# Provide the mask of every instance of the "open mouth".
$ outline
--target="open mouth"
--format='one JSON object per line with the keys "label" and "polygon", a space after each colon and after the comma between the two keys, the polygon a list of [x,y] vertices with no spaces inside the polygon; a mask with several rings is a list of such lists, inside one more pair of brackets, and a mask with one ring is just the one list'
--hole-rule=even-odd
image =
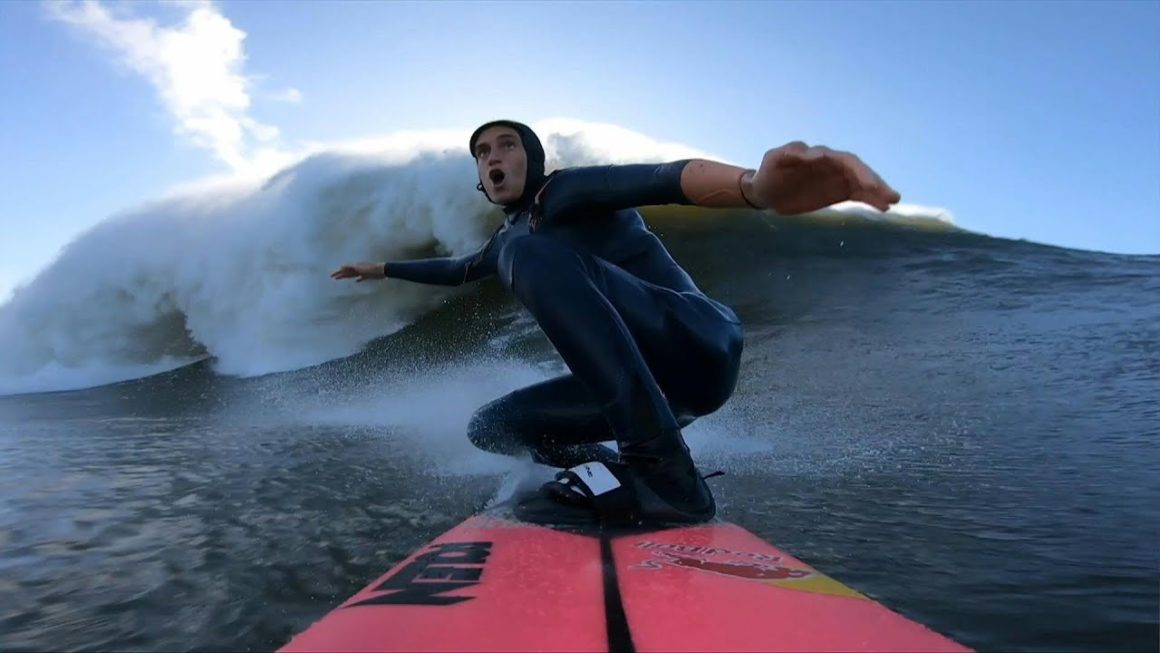
{"label": "open mouth", "polygon": [[493,185],[497,186],[502,184],[506,175],[502,170],[498,169],[492,169],[489,173],[489,178]]}

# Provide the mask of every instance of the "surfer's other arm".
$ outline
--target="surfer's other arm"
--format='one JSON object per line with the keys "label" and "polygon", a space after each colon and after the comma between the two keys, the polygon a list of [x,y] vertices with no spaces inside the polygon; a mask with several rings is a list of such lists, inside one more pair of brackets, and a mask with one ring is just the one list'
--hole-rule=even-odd
{"label": "surfer's other arm", "polygon": [[787,215],[809,212],[849,200],[861,201],[884,212],[901,197],[873,170],[853,154],[820,146],[811,147],[797,141],[766,151],[759,168],[755,170],[701,158],[695,158],[659,164],[633,164],[569,168],[553,174],[540,193],[542,218],[549,221],[585,209],[615,210],[650,205],[679,204],[715,208],[742,208],[769,209]]}
{"label": "surfer's other arm", "polygon": [[344,265],[330,276],[335,279],[355,278],[359,282],[370,279],[393,278],[431,285],[456,286],[472,281],[481,276],[480,267],[470,265],[478,255],[478,252],[458,257],[443,257],[412,260],[351,264]]}

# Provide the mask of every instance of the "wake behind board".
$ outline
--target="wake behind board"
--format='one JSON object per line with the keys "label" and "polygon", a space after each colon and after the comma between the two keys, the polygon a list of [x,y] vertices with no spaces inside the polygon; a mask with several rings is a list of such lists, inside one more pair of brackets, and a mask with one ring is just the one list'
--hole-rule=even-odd
{"label": "wake behind board", "polygon": [[896,613],[815,570],[737,525],[722,521],[693,526],[657,530],[592,533],[559,530],[517,521],[503,504],[469,518],[414,553],[291,640],[280,652],[426,651],[643,651],[966,651],[970,650]]}

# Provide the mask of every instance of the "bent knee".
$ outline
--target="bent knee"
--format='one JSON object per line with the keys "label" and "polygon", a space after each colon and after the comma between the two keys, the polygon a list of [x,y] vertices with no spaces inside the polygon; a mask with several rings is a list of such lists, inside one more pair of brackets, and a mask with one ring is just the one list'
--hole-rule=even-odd
{"label": "bent knee", "polygon": [[510,455],[515,455],[527,449],[529,445],[526,427],[521,426],[518,413],[513,405],[516,395],[512,393],[486,404],[475,411],[469,421],[467,431],[469,441],[478,448],[489,452]]}
{"label": "bent knee", "polygon": [[505,421],[503,417],[503,408],[501,400],[496,400],[477,409],[470,418],[467,429],[468,439],[473,445],[482,450],[499,453],[503,453],[511,447],[505,436]]}
{"label": "bent knee", "polygon": [[681,403],[686,410],[698,416],[704,416],[715,412],[725,405],[735,391],[738,383],[744,341],[741,329],[737,328],[724,333],[711,345],[700,350],[695,372],[691,373],[681,395]]}

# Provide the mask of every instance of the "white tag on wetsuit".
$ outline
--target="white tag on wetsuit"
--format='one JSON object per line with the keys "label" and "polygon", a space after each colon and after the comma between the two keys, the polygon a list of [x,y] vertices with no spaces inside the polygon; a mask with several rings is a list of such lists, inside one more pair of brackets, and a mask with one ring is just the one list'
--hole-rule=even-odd
{"label": "white tag on wetsuit", "polygon": [[[577,475],[588,487],[594,496],[599,496],[620,487],[620,483],[612,473],[602,462],[591,462],[574,467],[569,470]],[[573,491],[583,494],[578,488],[572,488]]]}

